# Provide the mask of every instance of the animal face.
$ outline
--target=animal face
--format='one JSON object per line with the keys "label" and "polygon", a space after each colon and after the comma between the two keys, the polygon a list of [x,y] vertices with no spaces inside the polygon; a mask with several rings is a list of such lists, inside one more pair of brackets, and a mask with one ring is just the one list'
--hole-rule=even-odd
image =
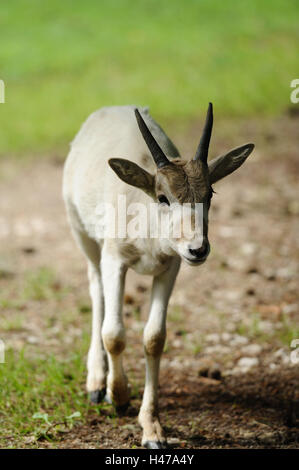
{"label": "animal face", "polygon": [[[191,161],[184,161],[177,159],[171,161],[171,164],[158,169],[155,177],[154,194],[154,198],[157,202],[162,210],[169,216],[166,221],[171,227],[169,241],[172,248],[190,265],[195,265],[203,263],[206,259],[209,253],[210,249],[208,238],[208,213],[213,192],[209,178],[209,174],[205,167],[201,162]],[[175,236],[176,232],[181,235]]]}
{"label": "animal face", "polygon": [[[246,159],[254,148],[254,144],[246,144],[214,159],[208,163],[207,161],[209,144],[212,130],[213,118],[212,106],[210,102],[203,133],[194,160],[186,161],[179,159],[168,159],[150,132],[139,112],[135,111],[137,122],[141,132],[157,166],[156,174],[152,175],[134,163],[124,159],[114,158],[109,160],[110,166],[121,179],[127,183],[143,190],[157,202],[160,213],[165,216],[162,223],[169,225],[168,245],[183,258],[189,265],[197,265],[202,263],[206,260],[210,250],[208,238],[208,214],[213,192],[212,185],[222,178],[236,170]],[[178,224],[183,228],[178,236],[172,235],[177,232]],[[199,216],[202,222],[197,224]],[[201,210],[199,215],[199,205]]]}

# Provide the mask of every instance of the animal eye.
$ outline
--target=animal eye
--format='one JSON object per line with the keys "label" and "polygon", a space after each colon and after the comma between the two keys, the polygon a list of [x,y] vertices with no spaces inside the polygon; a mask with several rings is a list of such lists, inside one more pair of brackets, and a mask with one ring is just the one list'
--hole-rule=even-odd
{"label": "animal eye", "polygon": [[159,203],[161,204],[165,204],[170,205],[168,200],[165,195],[162,195],[158,196]]}

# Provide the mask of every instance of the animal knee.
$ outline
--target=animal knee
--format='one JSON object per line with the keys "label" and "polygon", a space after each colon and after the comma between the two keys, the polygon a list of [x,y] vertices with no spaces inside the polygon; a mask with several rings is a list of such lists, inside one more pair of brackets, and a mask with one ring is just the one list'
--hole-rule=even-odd
{"label": "animal knee", "polygon": [[151,356],[157,356],[161,355],[163,350],[166,336],[166,332],[158,330],[160,331],[145,331],[144,338],[144,346],[146,354],[150,355]]}
{"label": "animal knee", "polygon": [[119,355],[125,348],[126,342],[125,337],[125,333],[124,329],[116,330],[107,330],[103,329],[102,335],[104,344],[106,351],[113,355]]}

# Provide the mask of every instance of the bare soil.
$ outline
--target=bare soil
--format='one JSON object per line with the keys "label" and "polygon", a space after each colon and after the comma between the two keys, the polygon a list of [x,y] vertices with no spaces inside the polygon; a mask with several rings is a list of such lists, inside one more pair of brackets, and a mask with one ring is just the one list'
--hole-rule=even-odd
{"label": "bare soil", "polygon": [[[292,363],[290,340],[296,338],[299,323],[298,274],[299,244],[298,232],[299,199],[298,183],[299,161],[299,120],[297,115],[260,122],[248,121],[225,125],[214,141],[214,153],[246,141],[249,134],[257,143],[256,150],[242,169],[216,185],[210,215],[210,239],[212,251],[207,263],[201,268],[182,267],[170,304],[167,343],[161,364],[160,399],[160,413],[171,447],[214,448],[299,447],[299,364]],[[26,318],[26,328],[1,332],[1,337],[12,347],[18,349],[26,343],[42,345],[44,351],[67,356],[74,342],[80,341],[81,327],[89,322],[89,313],[79,312],[61,336],[57,336],[65,312],[76,312],[79,304],[89,304],[85,262],[71,237],[66,221],[61,194],[62,165],[55,157],[21,165],[7,161],[1,163],[0,218],[1,290],[13,298],[26,272],[45,266],[54,270],[59,280],[58,288],[67,287],[67,292],[60,301],[27,302],[23,314]],[[99,414],[91,412],[86,423],[77,425],[54,445],[63,448],[129,448],[140,445],[141,433],[136,421],[143,389],[144,365],[142,346],[142,330],[147,316],[151,279],[130,272],[127,281],[124,310],[128,345],[125,355],[125,367],[132,386],[132,402],[127,414],[112,421],[109,406]],[[197,128],[194,124],[187,137],[178,140],[189,156],[196,140]],[[12,307],[2,312],[8,317],[15,314]],[[39,447],[51,447],[52,443],[41,441]],[[53,320],[53,326],[49,327],[49,319]]]}

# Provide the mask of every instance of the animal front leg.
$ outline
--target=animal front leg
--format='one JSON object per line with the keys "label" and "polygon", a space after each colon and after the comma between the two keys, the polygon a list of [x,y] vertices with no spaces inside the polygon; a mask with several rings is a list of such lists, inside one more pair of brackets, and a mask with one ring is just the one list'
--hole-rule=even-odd
{"label": "animal front leg", "polygon": [[142,404],[138,418],[139,422],[143,429],[142,446],[154,449],[166,448],[167,444],[165,436],[159,420],[158,407],[158,389],[160,360],[164,345],[166,336],[166,320],[167,306],[180,265],[180,259],[174,258],[171,265],[167,271],[160,275],[155,277],[153,282],[150,315],[144,331],[144,347],[146,362],[146,374],[145,387]]}
{"label": "animal front leg", "polygon": [[122,316],[122,310],[124,287],[126,269],[117,257],[112,256],[104,247],[102,255],[102,260],[101,264],[105,304],[105,317],[103,325],[102,334],[104,345],[107,352],[109,369],[107,380],[107,397],[108,401],[114,404],[117,411],[121,412],[127,407],[129,400],[129,391],[126,376],[123,369],[122,358],[122,354],[126,344],[125,331]]}

